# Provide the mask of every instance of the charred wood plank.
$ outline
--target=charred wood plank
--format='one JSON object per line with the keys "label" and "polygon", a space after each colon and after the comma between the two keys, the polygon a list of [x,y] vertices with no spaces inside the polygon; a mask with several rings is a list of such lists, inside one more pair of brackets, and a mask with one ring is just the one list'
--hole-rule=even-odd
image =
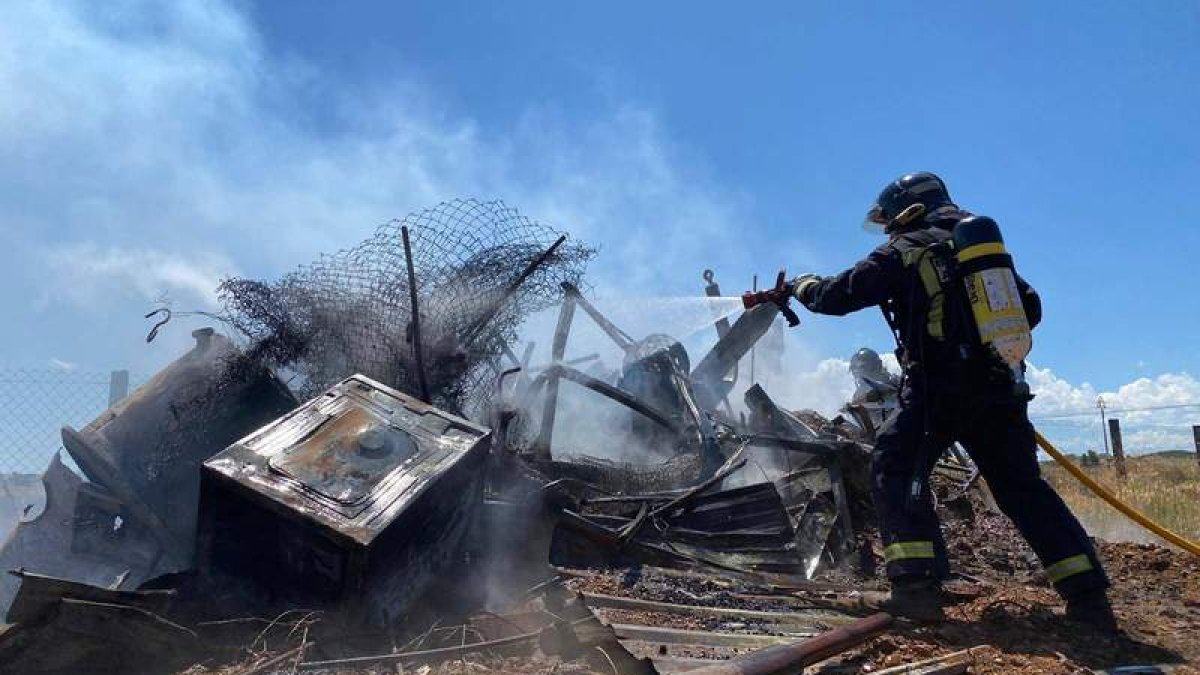
{"label": "charred wood plank", "polygon": [[769,329],[779,309],[773,305],[762,305],[743,313],[726,333],[692,371],[691,379],[695,384],[698,401],[704,409],[715,409],[728,393],[731,386],[724,378]]}
{"label": "charred wood plank", "polygon": [[932,675],[959,675],[968,672],[970,665],[976,662],[975,650],[981,649],[981,647],[974,647],[933,657],[928,659],[900,665],[876,671],[874,675],[898,675],[907,674]]}
{"label": "charred wood plank", "polygon": [[547,378],[553,387],[557,388],[556,382],[561,379],[567,379],[609,398],[633,410],[677,434],[683,432],[683,428],[674,420],[654,407],[640,400],[627,392],[568,366],[560,364],[548,367],[541,377]]}
{"label": "charred wood plank", "polygon": [[[551,449],[558,399],[559,377],[557,372],[543,374],[531,385],[530,393],[538,391],[543,384],[546,388],[541,425],[538,436],[532,445],[533,456],[546,460],[551,459]],[[551,350],[551,364],[560,364],[565,357],[566,345],[577,303],[577,294],[567,292],[564,297],[564,301],[559,314]]]}
{"label": "charred wood plank", "polygon": [[568,282],[564,282],[562,287],[566,294],[575,301],[614,343],[624,351],[629,351],[633,346],[634,342],[632,338],[621,330],[606,317],[585,298],[576,286]]}
{"label": "charred wood plank", "polygon": [[672,644],[699,645],[713,647],[757,648],[790,644],[798,637],[812,637],[817,633],[809,633],[790,636],[777,636],[689,630],[630,624],[614,623],[611,625],[618,639],[642,641],[660,644]]}
{"label": "charred wood plank", "polygon": [[654,612],[711,618],[734,618],[779,625],[807,625],[814,626],[829,624],[831,617],[826,613],[764,611],[725,607],[714,607],[671,603],[585,592],[582,594],[587,605],[592,608],[599,608]]}

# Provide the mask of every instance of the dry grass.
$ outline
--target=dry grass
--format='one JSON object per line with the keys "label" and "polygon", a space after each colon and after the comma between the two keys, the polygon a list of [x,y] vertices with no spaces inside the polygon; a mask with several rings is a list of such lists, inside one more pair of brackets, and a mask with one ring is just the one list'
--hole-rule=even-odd
{"label": "dry grass", "polygon": [[[1112,491],[1119,497],[1161,525],[1193,541],[1200,541],[1200,465],[1194,455],[1153,455],[1127,458],[1128,478],[1120,480],[1113,464],[1106,462],[1100,466],[1084,468],[1091,477]],[[1044,466],[1044,474],[1093,536],[1110,541],[1161,542],[1158,538],[1124,516],[1093,494],[1058,465],[1053,463]]]}

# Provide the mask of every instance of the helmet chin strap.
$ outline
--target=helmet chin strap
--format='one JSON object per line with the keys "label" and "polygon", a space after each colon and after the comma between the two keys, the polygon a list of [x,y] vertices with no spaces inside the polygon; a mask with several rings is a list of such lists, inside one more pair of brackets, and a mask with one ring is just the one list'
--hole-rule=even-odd
{"label": "helmet chin strap", "polygon": [[902,211],[888,223],[885,232],[891,233],[910,224],[914,220],[925,214],[926,208],[924,204],[917,203],[909,206]]}

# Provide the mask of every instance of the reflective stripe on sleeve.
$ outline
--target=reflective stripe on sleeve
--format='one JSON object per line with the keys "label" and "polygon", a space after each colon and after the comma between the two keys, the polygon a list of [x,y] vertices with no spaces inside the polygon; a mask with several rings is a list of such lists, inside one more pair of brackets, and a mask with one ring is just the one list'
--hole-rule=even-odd
{"label": "reflective stripe on sleeve", "polygon": [[1059,561],[1051,565],[1046,568],[1046,574],[1052,583],[1056,583],[1071,576],[1093,570],[1094,568],[1090,560],[1086,554],[1079,554]]}
{"label": "reflective stripe on sleeve", "polygon": [[909,542],[896,542],[884,548],[884,557],[886,562],[891,562],[908,559],[932,559],[935,557],[933,541],[911,541]]}

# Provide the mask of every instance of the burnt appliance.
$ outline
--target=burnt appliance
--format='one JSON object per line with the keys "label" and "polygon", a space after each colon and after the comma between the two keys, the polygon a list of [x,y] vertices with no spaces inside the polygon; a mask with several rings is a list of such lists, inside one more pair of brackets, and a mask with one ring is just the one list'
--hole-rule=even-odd
{"label": "burnt appliance", "polygon": [[203,573],[251,582],[271,605],[336,610],[347,618],[383,626],[397,622],[432,583],[461,559],[464,540],[480,510],[484,467],[490,431],[357,374],[337,384],[322,395],[236,443],[204,463],[201,482],[200,562]]}
{"label": "burnt appliance", "polygon": [[62,429],[63,445],[89,482],[87,496],[78,502],[71,552],[125,561],[133,572],[130,583],[135,584],[148,577],[190,568],[193,564],[200,468],[201,464],[239,438],[295,408],[298,403],[278,376],[242,353],[229,338],[204,327],[192,332],[196,345],[80,430],[67,426]]}

